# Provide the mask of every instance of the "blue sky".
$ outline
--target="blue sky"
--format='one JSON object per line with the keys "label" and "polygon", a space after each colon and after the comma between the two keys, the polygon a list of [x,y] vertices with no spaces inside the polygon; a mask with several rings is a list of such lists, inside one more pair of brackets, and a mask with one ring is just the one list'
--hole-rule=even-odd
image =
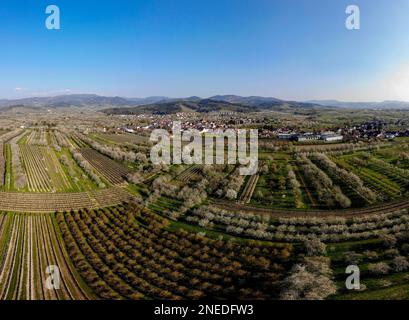
{"label": "blue sky", "polygon": [[[319,99],[364,100],[409,100],[409,0],[146,0],[2,0],[0,4],[0,98],[52,95],[68,93],[93,93],[134,97],[161,95],[177,97],[194,95],[205,96],[220,94],[259,95],[298,100]],[[345,10],[348,4],[360,5],[361,13],[361,31],[350,31],[345,28]],[[61,30],[50,31],[45,28],[45,8],[51,4],[58,5],[61,11]]]}

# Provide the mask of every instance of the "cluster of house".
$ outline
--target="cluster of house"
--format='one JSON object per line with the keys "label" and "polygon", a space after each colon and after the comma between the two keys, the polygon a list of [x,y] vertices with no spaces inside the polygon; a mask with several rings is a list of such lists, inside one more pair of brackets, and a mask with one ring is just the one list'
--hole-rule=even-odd
{"label": "cluster of house", "polygon": [[390,140],[400,136],[409,136],[409,130],[385,130],[387,127],[386,121],[378,120],[369,121],[358,125],[339,128],[334,131],[310,132],[302,132],[289,128],[266,128],[259,124],[264,120],[261,118],[244,118],[241,116],[221,113],[215,114],[198,115],[183,113],[179,113],[175,115],[138,115],[133,117],[126,127],[118,127],[117,130],[110,129],[110,131],[133,133],[140,132],[148,132],[155,129],[159,129],[172,130],[174,120],[182,123],[181,129],[182,131],[194,129],[204,133],[210,130],[225,130],[230,128],[251,127],[259,127],[259,137],[267,139],[276,139],[288,141],[305,142],[305,143],[317,141],[325,142],[329,143],[365,139],[386,139]]}
{"label": "cluster of house", "polygon": [[388,130],[388,125],[385,121],[381,120],[376,120],[372,121],[366,122],[360,125],[347,128],[344,128],[343,131],[346,135],[352,139],[384,139],[391,140],[397,137],[405,137],[409,136],[409,130],[405,129],[406,124],[402,121],[399,121],[394,124],[395,127],[402,127],[398,130]]}
{"label": "cluster of house", "polygon": [[223,115],[216,117],[207,116],[207,118],[203,118],[195,116],[186,117],[186,114],[180,113],[175,116],[173,115],[147,115],[145,118],[138,114],[138,118],[134,117],[134,121],[130,122],[127,126],[123,127],[109,128],[111,129],[105,128],[101,129],[105,132],[109,131],[117,133],[126,132],[126,133],[149,132],[155,129],[159,129],[172,130],[175,121],[181,122],[181,130],[183,131],[195,129],[203,133],[214,130],[224,130],[235,127],[235,122],[231,123],[228,117],[223,118]]}
{"label": "cluster of house", "polygon": [[400,123],[400,127],[404,127],[399,130],[388,130],[388,125],[385,121],[377,119],[372,121],[365,122],[359,125],[352,126],[348,127],[340,128],[335,132],[307,133],[302,133],[290,130],[291,129],[282,130],[282,129],[275,133],[276,137],[281,140],[304,142],[314,141],[335,142],[366,139],[379,139],[392,140],[398,137],[409,137],[409,129],[405,129],[404,123]]}
{"label": "cluster of house", "polygon": [[175,115],[142,115],[134,116],[132,123],[121,130],[129,133],[133,133],[137,131],[142,131],[146,130],[150,131],[156,129],[163,129],[167,130],[172,129],[174,122],[176,121],[180,122],[182,131],[195,129],[203,133],[212,130],[225,130],[231,128],[241,127],[253,124],[254,119],[249,119],[235,118],[227,113],[220,113],[216,115],[208,114],[206,116],[183,113],[178,113]]}

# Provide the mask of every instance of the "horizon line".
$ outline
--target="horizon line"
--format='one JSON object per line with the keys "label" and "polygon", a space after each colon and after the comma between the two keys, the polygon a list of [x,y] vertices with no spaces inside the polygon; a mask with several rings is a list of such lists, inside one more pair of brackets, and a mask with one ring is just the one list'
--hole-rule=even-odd
{"label": "horizon line", "polygon": [[71,96],[88,95],[92,95],[100,97],[114,98],[116,97],[126,99],[145,99],[157,97],[167,99],[181,99],[181,100],[190,98],[195,97],[202,99],[209,99],[216,96],[234,96],[244,98],[256,97],[258,98],[275,99],[285,101],[289,101],[309,103],[314,102],[324,102],[329,101],[345,103],[374,103],[397,102],[402,102],[409,103],[409,101],[403,100],[388,99],[382,100],[345,100],[333,98],[321,99],[292,99],[278,98],[274,96],[266,95],[249,95],[227,94],[218,94],[212,95],[208,97],[204,97],[196,95],[189,95],[182,97],[175,97],[164,95],[157,95],[139,96],[113,95],[97,93],[87,92],[81,93],[70,93],[50,95],[34,95],[25,97],[13,98],[4,98],[0,97],[0,101],[3,100],[9,101],[18,100],[41,98],[53,98],[63,96]]}

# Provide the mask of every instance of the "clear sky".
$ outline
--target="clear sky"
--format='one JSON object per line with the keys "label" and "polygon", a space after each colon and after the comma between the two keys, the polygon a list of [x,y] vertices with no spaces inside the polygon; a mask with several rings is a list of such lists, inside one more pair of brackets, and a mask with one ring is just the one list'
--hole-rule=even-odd
{"label": "clear sky", "polygon": [[[92,93],[133,97],[160,95],[175,97],[195,95],[205,97],[218,94],[261,95],[295,100],[332,99],[364,101],[373,100],[409,100],[409,0],[163,0],[0,0],[0,98],[10,98],[78,93]],[[350,31],[345,28],[345,10],[348,4],[360,5],[361,12],[361,31]],[[51,4],[58,5],[61,11],[61,30],[50,31],[45,28],[45,8]]]}

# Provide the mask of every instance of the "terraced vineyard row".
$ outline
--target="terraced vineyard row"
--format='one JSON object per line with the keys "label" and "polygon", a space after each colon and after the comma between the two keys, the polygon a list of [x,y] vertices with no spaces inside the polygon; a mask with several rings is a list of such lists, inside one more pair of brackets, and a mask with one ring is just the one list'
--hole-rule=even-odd
{"label": "terraced vineyard row", "polygon": [[22,193],[6,192],[0,193],[0,210],[4,211],[19,212],[53,212],[65,210],[78,210],[82,208],[96,208],[102,206],[107,206],[116,205],[131,200],[132,196],[126,191],[119,187],[111,187],[111,188],[92,191],[88,192],[72,193],[52,193],[48,194],[44,193]]}
{"label": "terraced vineyard row", "polygon": [[126,168],[113,160],[103,155],[97,151],[89,148],[81,148],[79,151],[86,160],[100,173],[109,181],[114,184],[120,184],[124,182],[126,177],[130,171]]}
{"label": "terraced vineyard row", "polygon": [[69,136],[71,141],[72,141],[76,149],[77,148],[88,148],[89,146],[84,142],[76,135],[74,134],[72,134]]}
{"label": "terraced vineyard row", "polygon": [[77,213],[61,213],[56,216],[69,254],[88,285],[93,288],[100,297],[106,299],[142,299],[146,298],[169,299],[195,299],[211,297],[216,298],[269,298],[273,297],[293,248],[289,245],[265,246],[254,242],[241,245],[237,243],[212,240],[203,236],[181,230],[175,231],[167,231],[168,221],[153,213],[132,206],[120,207],[108,208],[94,211],[82,210]]}
{"label": "terraced vineyard row", "polygon": [[193,180],[197,180],[200,179],[202,172],[202,166],[200,165],[193,165],[181,173],[176,179],[182,182],[189,182]]}
{"label": "terraced vineyard row", "polygon": [[51,148],[25,145],[20,145],[22,162],[27,174],[28,180],[28,187],[30,192],[62,192],[71,189],[72,187],[71,183],[61,166],[54,152]]}
{"label": "terraced vineyard row", "polygon": [[244,188],[240,197],[239,202],[243,204],[247,204],[250,203],[252,196],[257,185],[258,180],[259,178],[259,174],[250,176],[245,187]]}
{"label": "terraced vineyard row", "polygon": [[98,203],[98,207],[106,207],[122,203],[123,202],[127,202],[132,200],[133,196],[121,187],[114,186],[114,187],[106,189],[102,189],[97,191],[89,192],[91,200],[92,199],[96,199],[94,200]]}
{"label": "terraced vineyard row", "polygon": [[33,130],[35,131],[31,131],[27,138],[26,144],[30,145],[42,146],[46,146],[48,145],[47,138],[47,132],[44,130]]}
{"label": "terraced vineyard row", "polygon": [[147,145],[149,141],[149,136],[146,136],[138,134],[123,133],[119,134],[114,134],[100,133],[102,134],[98,134],[98,137],[115,143],[122,144],[144,145]]}
{"label": "terraced vineyard row", "polygon": [[[35,300],[68,300],[75,299],[80,300],[92,298],[90,291],[84,283],[70,261],[62,240],[59,235],[52,216],[48,214],[25,214],[3,213],[0,216],[1,225],[0,258],[0,299]],[[58,266],[59,283],[55,269],[52,274],[49,266]]]}
{"label": "terraced vineyard row", "polygon": [[349,157],[345,159],[337,159],[337,164],[349,171],[354,172],[374,191],[378,194],[379,198],[385,201],[396,198],[401,195],[401,191],[398,185],[379,172],[370,170],[368,167],[360,165],[359,159]]}
{"label": "terraced vineyard row", "polygon": [[4,146],[6,142],[17,136],[21,133],[20,129],[12,131],[11,131],[1,135],[0,138],[0,187],[4,186],[5,182],[6,166],[6,160]]}

